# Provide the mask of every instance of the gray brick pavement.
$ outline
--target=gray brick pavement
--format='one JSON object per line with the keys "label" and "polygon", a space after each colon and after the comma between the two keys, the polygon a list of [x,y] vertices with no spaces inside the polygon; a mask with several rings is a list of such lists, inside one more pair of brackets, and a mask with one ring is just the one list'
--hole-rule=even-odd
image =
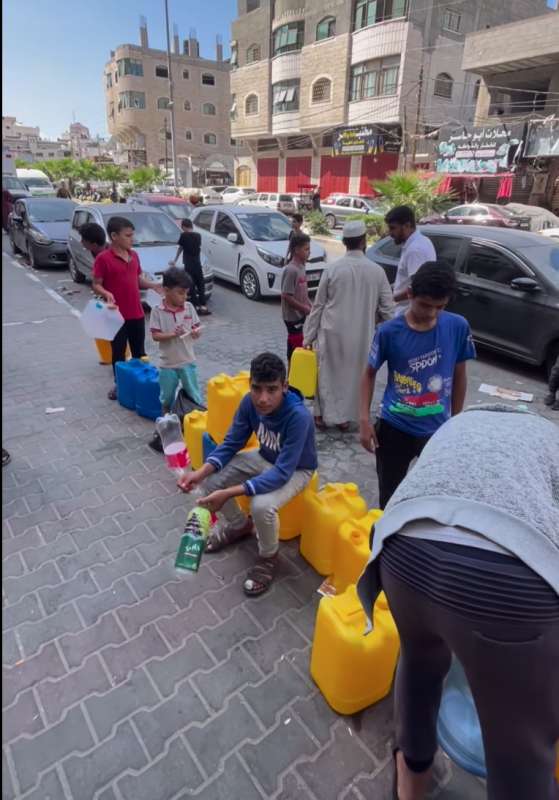
{"label": "gray brick pavement", "polygon": [[[239,581],[254,552],[251,542],[204,561],[197,576],[178,577],[172,565],[187,506],[161,460],[145,446],[153,425],[105,399],[111,371],[98,365],[95,353],[66,306],[58,304],[7,259],[4,264],[4,322],[27,322],[34,317],[47,319],[41,327],[25,324],[4,328],[4,440],[13,461],[3,472],[3,800],[179,800],[192,796],[204,800],[384,798],[389,782],[390,705],[386,702],[365,711],[358,719],[343,720],[329,709],[309,677],[308,665],[320,578],[299,558],[296,541],[283,546],[279,580],[270,593],[257,601],[245,599]],[[216,315],[209,321],[199,349],[201,377],[247,367],[256,345],[284,352],[284,336],[275,304],[250,305],[234,291],[216,289]],[[376,485],[369,457],[360,453],[354,435],[319,436],[322,480],[352,480],[358,462],[367,501],[374,503]],[[447,768],[448,798],[473,798],[480,788],[471,779]],[[65,407],[61,414],[44,415],[48,405]]]}

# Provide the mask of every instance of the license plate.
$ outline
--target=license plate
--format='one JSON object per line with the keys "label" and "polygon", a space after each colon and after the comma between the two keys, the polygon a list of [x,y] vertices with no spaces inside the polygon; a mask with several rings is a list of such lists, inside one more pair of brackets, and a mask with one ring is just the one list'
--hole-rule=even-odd
{"label": "license plate", "polygon": [[307,275],[307,279],[310,280],[315,280],[319,279],[321,275],[321,271],[314,271],[312,272],[308,272]]}

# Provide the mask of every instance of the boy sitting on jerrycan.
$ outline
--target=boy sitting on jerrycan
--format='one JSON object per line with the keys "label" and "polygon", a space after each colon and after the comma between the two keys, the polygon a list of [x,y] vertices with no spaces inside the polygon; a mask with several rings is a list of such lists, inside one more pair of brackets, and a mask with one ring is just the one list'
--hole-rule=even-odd
{"label": "boy sitting on jerrycan", "polygon": [[[250,392],[242,400],[224,442],[215,449],[201,468],[181,478],[177,484],[186,493],[202,482],[206,495],[198,503],[213,512],[222,510],[227,525],[217,526],[208,538],[206,552],[216,552],[257,532],[259,554],[256,563],[250,568],[243,586],[245,594],[252,597],[266,592],[272,583],[278,566],[279,528],[278,510],[308,486],[317,465],[313,420],[299,391],[288,387],[284,362],[272,353],[263,353],[252,361],[250,371]],[[243,495],[251,497],[251,516],[247,518],[233,499]],[[241,452],[254,432],[260,444],[259,450]]]}

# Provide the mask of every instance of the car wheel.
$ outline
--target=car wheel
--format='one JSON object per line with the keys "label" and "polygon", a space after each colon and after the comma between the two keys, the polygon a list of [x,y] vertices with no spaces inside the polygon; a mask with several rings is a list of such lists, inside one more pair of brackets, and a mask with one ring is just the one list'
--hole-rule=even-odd
{"label": "car wheel", "polygon": [[552,370],[559,355],[559,341],[551,344],[548,350],[545,363],[546,374],[549,379]]}
{"label": "car wheel", "polygon": [[72,256],[70,252],[68,252],[68,266],[70,274],[74,282],[80,284],[85,282],[85,275],[78,269]]}
{"label": "car wheel", "polygon": [[336,219],[334,215],[332,214],[327,214],[325,217],[326,223],[329,229],[334,229],[336,226]]}
{"label": "car wheel", "polygon": [[255,271],[250,267],[245,267],[242,271],[240,277],[240,285],[242,292],[248,299],[256,301],[260,299],[261,295],[259,280]]}

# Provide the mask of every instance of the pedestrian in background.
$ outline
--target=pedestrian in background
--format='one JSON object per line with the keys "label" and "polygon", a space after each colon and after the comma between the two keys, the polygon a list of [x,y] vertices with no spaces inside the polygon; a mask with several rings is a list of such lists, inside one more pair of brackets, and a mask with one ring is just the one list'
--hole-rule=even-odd
{"label": "pedestrian in background", "polygon": [[197,311],[201,315],[207,315],[211,314],[206,304],[205,287],[203,272],[201,264],[201,235],[193,230],[193,222],[189,219],[183,219],[181,223],[182,232],[179,239],[177,253],[174,260],[170,262],[170,266],[176,266],[176,263],[182,252],[184,268],[191,278],[193,286],[192,295],[193,304]]}
{"label": "pedestrian in background", "polygon": [[304,327],[304,347],[315,347],[318,359],[318,386],[314,410],[316,427],[322,431],[329,425],[337,425],[340,430],[347,431],[350,423],[359,420],[359,387],[363,366],[366,361],[378,316],[382,320],[390,320],[394,312],[392,293],[384,270],[365,256],[366,228],[363,220],[347,221],[343,229],[343,242],[346,248],[346,255],[328,264],[323,272],[313,305]]}
{"label": "pedestrian in background", "polygon": [[312,210],[321,212],[321,191],[318,185],[312,195]]}
{"label": "pedestrian in background", "polygon": [[558,789],[554,776],[559,726],[559,437],[557,425],[537,415],[502,404],[471,407],[448,421],[437,431],[391,499],[382,518],[375,525],[370,562],[358,583],[359,596],[369,620],[378,591],[384,590],[400,636],[400,653],[395,682],[396,773],[394,798],[421,800],[427,795],[437,743],[437,722],[444,681],[454,652],[465,672],[479,716],[485,756],[488,800],[558,800]]}
{"label": "pedestrian in background", "polygon": [[85,223],[78,229],[81,237],[81,245],[92,254],[94,258],[107,247],[105,229],[96,223]]}
{"label": "pedestrian in background", "polygon": [[557,395],[559,391],[559,356],[558,356],[550,372],[548,388],[549,390],[548,395],[544,398],[544,403],[552,408],[552,410],[559,410],[559,398]]}
{"label": "pedestrian in background", "polygon": [[306,263],[310,255],[310,238],[307,234],[292,232],[285,266],[282,273],[281,286],[281,302],[282,316],[288,332],[287,347],[287,357],[289,362],[294,349],[303,345],[303,328],[306,318],[310,312],[311,306],[308,291],[308,283],[306,273]]}
{"label": "pedestrian in background", "polygon": [[[139,257],[133,249],[134,227],[131,221],[123,217],[110,217],[107,227],[110,246],[98,253],[93,266],[93,291],[102,297],[110,306],[117,306],[125,321],[112,342],[112,359],[113,373],[116,377],[116,363],[125,360],[127,343],[134,358],[145,357],[145,318],[140,296],[140,289],[153,289],[161,294],[161,285],[143,278]],[[108,399],[117,400],[116,385],[108,392]]]}
{"label": "pedestrian in background", "polygon": [[289,242],[290,244],[294,235],[302,233],[302,228],[304,219],[302,214],[298,213],[294,213],[291,218],[291,230],[289,234]]}
{"label": "pedestrian in background", "polygon": [[64,182],[63,181],[57,191],[56,196],[58,198],[67,199],[71,199],[71,195],[69,191]]}
{"label": "pedestrian in background", "polygon": [[[423,264],[414,276],[408,294],[410,306],[406,312],[379,326],[373,339],[367,367],[361,381],[361,407],[360,438],[363,448],[375,453],[379,487],[379,505],[382,510],[406,474],[412,460],[420,454],[429,439],[448,418],[462,411],[467,388],[466,361],[476,357],[469,324],[463,317],[443,310],[456,291],[455,272],[448,266],[434,262]],[[388,368],[388,380],[382,402],[379,420],[373,428],[370,419],[370,408],[378,371],[386,361]]]}
{"label": "pedestrian in background", "polygon": [[407,292],[410,286],[412,277],[424,263],[436,261],[437,257],[434,247],[429,238],[417,231],[414,210],[407,206],[397,206],[387,213],[385,219],[389,233],[395,243],[402,246],[399,262],[393,288],[394,299],[397,304],[396,315],[404,313],[408,306],[408,297]]}

